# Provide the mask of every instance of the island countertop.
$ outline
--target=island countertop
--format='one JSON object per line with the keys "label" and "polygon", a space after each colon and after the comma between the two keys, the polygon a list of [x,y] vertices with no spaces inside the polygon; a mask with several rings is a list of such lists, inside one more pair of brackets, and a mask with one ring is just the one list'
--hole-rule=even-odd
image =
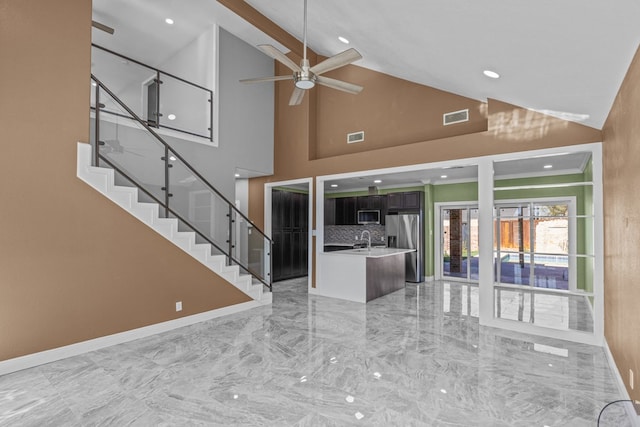
{"label": "island countertop", "polygon": [[413,249],[385,248],[363,248],[321,253],[317,259],[318,276],[317,285],[311,292],[315,294],[363,303],[403,288],[405,284],[405,254],[416,251]]}
{"label": "island countertop", "polygon": [[390,248],[386,248],[372,247],[370,250],[366,248],[353,249],[336,251],[332,252],[325,252],[325,255],[335,256],[342,255],[352,255],[376,258],[412,252],[417,251],[414,249]]}

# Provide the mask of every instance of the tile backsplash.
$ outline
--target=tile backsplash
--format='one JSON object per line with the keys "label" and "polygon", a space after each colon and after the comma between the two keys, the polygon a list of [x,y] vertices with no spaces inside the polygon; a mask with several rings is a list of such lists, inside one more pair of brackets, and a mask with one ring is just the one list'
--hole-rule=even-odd
{"label": "tile backsplash", "polygon": [[[371,242],[377,244],[381,244],[386,242],[385,235],[385,226],[377,224],[368,224],[366,225],[328,225],[324,227],[324,244],[350,244],[361,243],[360,236],[364,230],[368,230],[371,235]],[[355,239],[357,235],[358,240]]]}

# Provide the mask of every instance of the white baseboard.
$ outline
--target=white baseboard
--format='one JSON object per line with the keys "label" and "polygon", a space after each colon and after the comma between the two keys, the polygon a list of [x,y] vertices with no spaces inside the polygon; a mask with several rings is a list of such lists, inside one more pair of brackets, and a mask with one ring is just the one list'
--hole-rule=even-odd
{"label": "white baseboard", "polygon": [[209,320],[261,306],[264,304],[256,300],[221,308],[160,323],[127,331],[93,339],[53,349],[18,357],[0,362],[0,376],[25,369],[49,363],[66,358],[79,355],[111,346],[131,341]]}
{"label": "white baseboard", "polygon": [[619,391],[623,399],[630,399],[623,380],[615,362],[615,360],[611,352],[605,337],[604,342],[604,348],[607,359],[610,367],[614,373],[614,374]]}
{"label": "white baseboard", "polygon": [[[616,364],[605,337],[603,347],[610,367],[613,373],[622,399],[631,400],[623,380],[620,372]],[[635,422],[634,426],[640,426],[640,417],[635,410],[634,405],[630,402],[625,403],[625,408],[630,419],[632,423]]]}

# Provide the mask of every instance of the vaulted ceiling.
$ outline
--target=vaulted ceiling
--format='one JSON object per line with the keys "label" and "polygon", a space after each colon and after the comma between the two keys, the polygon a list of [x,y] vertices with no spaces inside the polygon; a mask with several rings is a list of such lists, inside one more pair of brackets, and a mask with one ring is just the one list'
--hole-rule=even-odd
{"label": "vaulted ceiling", "polygon": [[[355,47],[364,57],[357,65],[422,84],[479,100],[493,98],[598,128],[602,127],[627,69],[640,41],[640,0],[562,0],[515,1],[511,0],[440,1],[436,0],[406,0],[399,2],[384,0],[308,0],[308,41],[311,48],[321,55],[330,56],[349,47]],[[140,58],[166,58],[209,25],[215,22],[251,44],[268,43],[286,49],[214,0],[94,0],[94,18],[116,28],[116,35],[109,40],[121,51],[138,50],[130,53]],[[245,0],[250,5],[298,39],[302,40],[303,0]],[[500,79],[491,79],[483,75],[484,69],[500,73]],[[99,42],[108,36],[94,30],[94,39]],[[169,28],[163,21],[169,16],[176,22]],[[348,46],[337,40],[340,35],[351,41]],[[134,42],[143,39],[150,41],[144,44]]]}

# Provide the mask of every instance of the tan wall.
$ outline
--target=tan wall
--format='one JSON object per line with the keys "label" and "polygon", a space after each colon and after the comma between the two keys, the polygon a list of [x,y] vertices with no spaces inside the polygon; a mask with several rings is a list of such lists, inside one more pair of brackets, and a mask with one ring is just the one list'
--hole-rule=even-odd
{"label": "tan wall", "polygon": [[[318,119],[319,111],[329,108],[314,89],[308,92],[301,106],[289,107],[288,102],[293,85],[289,82],[281,82],[276,85],[274,176],[250,180],[250,217],[256,224],[263,225],[263,215],[264,183],[300,178],[432,162],[593,142],[601,142],[601,131],[571,122],[565,121],[491,99],[486,105],[487,130],[468,134],[463,127],[461,135],[396,145],[396,141],[406,141],[414,138],[413,129],[397,128],[395,136],[383,140],[370,150],[321,158],[314,155],[326,141],[320,137],[327,134],[320,128],[332,128],[334,124]],[[344,107],[341,116],[359,121],[363,127],[376,127],[381,118]],[[404,94],[406,99],[399,99],[398,104],[424,103],[423,95],[434,89],[426,88],[424,91],[409,91]],[[451,111],[445,100],[446,94],[442,93],[430,110],[434,116],[442,117],[442,113]],[[404,114],[403,110],[390,105],[385,110],[385,121],[400,122]],[[471,111],[478,108],[478,102],[449,94],[455,105],[465,108],[464,99]],[[441,121],[425,123],[425,134],[436,135],[442,126]],[[384,76],[384,80],[394,85],[404,83],[394,82],[392,77]],[[359,82],[360,78],[355,74],[350,81]],[[352,67],[352,71],[364,70],[358,67]],[[373,87],[364,90],[378,90]],[[373,71],[365,70],[367,75]]]}
{"label": "tan wall", "polygon": [[[356,96],[321,86],[317,88],[317,118],[316,146],[311,151],[317,159],[367,151],[387,147],[396,146],[466,134],[487,131],[486,104],[482,102],[449,93],[370,70],[352,65],[327,73],[328,77],[355,83],[364,86],[364,90]],[[443,113],[457,111],[469,108],[469,122],[443,126]],[[358,131],[365,131],[365,141],[360,143],[346,144],[347,134]]]}
{"label": "tan wall", "polygon": [[[91,2],[83,0],[42,1],[36,0],[0,0],[0,140],[2,144],[0,191],[0,360],[16,357],[246,301],[247,297],[81,181],[76,176],[76,141],[88,141]],[[177,300],[183,301],[184,310],[179,314],[174,311]]]}
{"label": "tan wall", "polygon": [[[640,401],[640,318],[639,314],[640,300],[640,287],[637,282],[640,275],[640,200],[637,193],[640,182],[640,169],[637,164],[640,157],[640,52],[637,52],[612,108],[603,130],[604,137],[603,152],[604,188],[605,276],[605,334],[607,341],[631,398]],[[635,374],[635,389],[631,391],[629,379],[630,368]]]}

